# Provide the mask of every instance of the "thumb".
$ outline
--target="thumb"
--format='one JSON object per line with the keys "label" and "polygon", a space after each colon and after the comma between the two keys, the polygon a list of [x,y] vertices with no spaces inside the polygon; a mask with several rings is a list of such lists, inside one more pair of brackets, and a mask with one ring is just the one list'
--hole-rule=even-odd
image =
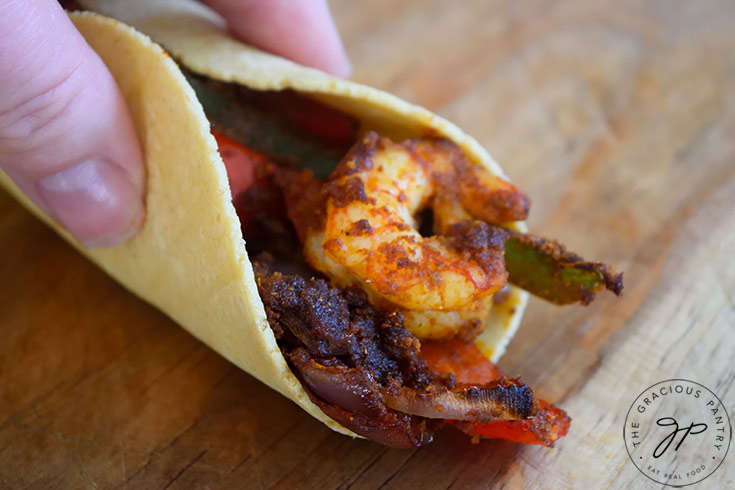
{"label": "thumb", "polygon": [[119,242],[135,233],[142,222],[144,177],[141,150],[127,107],[117,86],[102,61],[86,43],[55,0],[4,0],[0,5],[0,166],[35,203],[88,247],[108,246]]}

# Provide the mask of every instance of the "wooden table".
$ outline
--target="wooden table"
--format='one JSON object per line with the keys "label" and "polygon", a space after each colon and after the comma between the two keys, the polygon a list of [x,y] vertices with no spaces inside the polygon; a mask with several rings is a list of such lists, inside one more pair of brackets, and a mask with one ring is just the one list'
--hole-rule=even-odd
{"label": "wooden table", "polygon": [[[702,383],[717,394],[735,417],[735,34],[735,5],[730,1],[699,1],[551,2],[335,0],[331,4],[355,67],[355,79],[388,90],[448,117],[481,141],[534,201],[530,222],[533,231],[555,236],[587,257],[607,260],[626,272],[624,298],[604,295],[590,307],[555,307],[534,299],[501,364],[509,374],[520,374],[539,394],[566,408],[574,419],[570,434],[552,450],[494,441],[473,445],[460,434],[446,430],[427,448],[397,451],[335,434],[288,401],[229,364],[148,305],[132,296],[84,259],[8,197],[0,192],[0,488],[462,488],[503,486],[537,488],[659,488],[631,465],[621,436],[625,415],[636,394],[659,380],[682,377]],[[719,470],[697,488],[735,488],[735,455],[729,455]]]}

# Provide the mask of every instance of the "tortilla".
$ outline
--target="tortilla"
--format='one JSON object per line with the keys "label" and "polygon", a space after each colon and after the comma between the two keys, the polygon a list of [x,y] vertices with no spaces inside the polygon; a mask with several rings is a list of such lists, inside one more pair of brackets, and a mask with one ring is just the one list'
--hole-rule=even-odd
{"label": "tortilla", "polygon": [[[230,194],[226,172],[204,111],[173,59],[145,35],[120,22],[92,13],[71,13],[71,20],[112,72],[128,104],[143,147],[147,169],[146,220],[139,234],[120,245],[104,249],[88,250],[39,209],[0,171],[0,181],[20,202],[125,287],[160,310],[233,363],[298,404],[310,414],[338,432],[358,437],[331,419],[313,404],[283,358],[266,318]],[[471,160],[488,168],[493,174],[504,176],[501,169],[475,140],[461,132],[456,126],[426,110],[375,89],[336,78],[259,51],[235,41],[227,35],[222,21],[200,4],[169,1],[103,2],[89,1],[87,5],[125,20],[153,37],[192,71],[223,81],[233,81],[260,90],[294,89],[357,118],[363,126],[397,140],[429,134],[447,137],[459,145]],[[527,301],[528,294],[513,286],[507,299],[493,309],[487,329],[476,341],[486,357],[496,362],[516,330]],[[525,232],[524,223],[514,223],[514,228]]]}

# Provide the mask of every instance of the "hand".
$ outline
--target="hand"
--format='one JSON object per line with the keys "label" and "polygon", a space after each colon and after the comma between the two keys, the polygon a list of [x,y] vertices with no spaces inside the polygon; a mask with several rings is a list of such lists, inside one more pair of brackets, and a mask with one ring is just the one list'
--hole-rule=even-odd
{"label": "hand", "polygon": [[[136,233],[143,221],[145,177],[141,150],[130,115],[118,87],[103,63],[76,30],[58,3],[53,0],[4,0],[0,5],[0,166],[37,205],[89,248],[116,244]],[[208,0],[208,4],[229,20],[232,32],[245,41],[298,62],[316,67],[340,76],[349,75],[350,67],[325,0]]]}

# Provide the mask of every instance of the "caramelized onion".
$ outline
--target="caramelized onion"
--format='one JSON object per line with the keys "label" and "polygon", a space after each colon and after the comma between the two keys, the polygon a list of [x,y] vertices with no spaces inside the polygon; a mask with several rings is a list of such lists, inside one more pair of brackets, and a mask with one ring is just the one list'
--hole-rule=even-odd
{"label": "caramelized onion", "polygon": [[397,411],[429,418],[482,422],[489,422],[495,420],[520,420],[530,417],[533,413],[533,395],[531,389],[518,379],[501,378],[481,386],[459,386],[451,390],[440,390],[433,392],[421,393],[402,387],[384,389],[383,394],[387,405]]}
{"label": "caramelized onion", "polygon": [[339,362],[332,362],[328,365],[314,359],[304,348],[298,348],[289,354],[289,358],[313,401],[330,417],[354,432],[372,440],[391,447],[404,448],[417,447],[432,441],[432,429],[426,421],[408,414],[395,412],[387,406],[380,392],[379,386],[371,376],[362,369],[349,367]]}
{"label": "caramelized onion", "polygon": [[289,357],[298,371],[303,382],[311,392],[326,402],[340,407],[348,412],[372,416],[379,415],[380,407],[383,403],[379,392],[378,385],[367,372],[360,369],[350,368],[342,364],[327,365],[317,362],[303,347],[293,351]]}
{"label": "caramelized onion", "polygon": [[407,449],[422,446],[429,443],[433,440],[433,432],[437,423],[418,417],[391,411],[381,418],[375,419],[362,415],[354,415],[334,405],[330,405],[317,398],[313,398],[313,402],[328,416],[353,432],[373,441],[390,447]]}

